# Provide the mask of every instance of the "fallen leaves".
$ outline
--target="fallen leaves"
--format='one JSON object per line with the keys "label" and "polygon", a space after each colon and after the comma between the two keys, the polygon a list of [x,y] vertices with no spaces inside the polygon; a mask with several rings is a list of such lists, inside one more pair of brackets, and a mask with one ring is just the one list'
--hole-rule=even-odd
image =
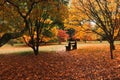
{"label": "fallen leaves", "polygon": [[0,79],[3,80],[119,80],[120,78],[120,51],[118,47],[120,47],[120,46],[117,46],[118,49],[115,52],[114,50],[115,59],[113,60],[112,61],[109,57],[109,47],[105,46],[92,46],[90,47],[82,48],[77,50],[69,51],[71,52],[53,53],[42,53],[37,56],[31,55],[33,54],[27,55],[18,55],[12,54],[4,55],[0,55]]}

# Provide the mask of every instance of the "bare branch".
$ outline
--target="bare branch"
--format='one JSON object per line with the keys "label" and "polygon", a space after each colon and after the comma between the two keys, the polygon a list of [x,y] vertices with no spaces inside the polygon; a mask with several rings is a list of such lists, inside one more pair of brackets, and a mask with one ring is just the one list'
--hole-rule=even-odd
{"label": "bare branch", "polygon": [[22,12],[20,10],[19,6],[15,4],[11,1],[10,0],[6,0],[6,2],[10,3],[13,7],[15,7],[20,15],[24,20],[25,25],[24,29],[19,32],[13,33],[5,33],[0,39],[0,47],[7,43],[10,39],[14,39],[22,36],[29,28],[29,23],[27,17],[31,12],[33,8],[33,4],[31,7],[29,11],[25,17]]}

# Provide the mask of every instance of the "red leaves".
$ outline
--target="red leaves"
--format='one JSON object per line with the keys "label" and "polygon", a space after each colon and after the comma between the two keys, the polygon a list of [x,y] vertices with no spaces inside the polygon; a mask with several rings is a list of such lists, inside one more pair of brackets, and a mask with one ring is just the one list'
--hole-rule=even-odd
{"label": "red leaves", "polygon": [[68,39],[69,35],[65,32],[67,31],[62,30],[58,30],[58,36],[62,41],[63,39],[63,41]]}
{"label": "red leaves", "polygon": [[49,53],[39,54],[37,57],[31,54],[32,55],[12,55],[14,54],[8,55],[0,55],[0,76],[1,80],[8,80],[8,79],[12,80],[16,79],[14,80],[85,80],[85,79],[89,80],[93,79],[96,80],[109,79],[113,80],[114,79],[119,80],[120,78],[120,54],[117,53],[120,53],[119,46],[117,45],[116,49],[118,50],[114,51],[115,55],[115,59],[114,60],[110,60],[109,55],[107,55],[109,47],[105,46],[101,46],[99,45],[97,46],[93,45],[95,46],[86,47],[80,48],[82,49],[74,50],[69,52],[57,53]]}

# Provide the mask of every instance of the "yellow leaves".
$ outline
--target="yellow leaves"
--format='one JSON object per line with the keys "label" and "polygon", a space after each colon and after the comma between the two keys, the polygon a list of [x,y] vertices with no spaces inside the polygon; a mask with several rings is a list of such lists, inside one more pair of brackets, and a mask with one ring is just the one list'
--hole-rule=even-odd
{"label": "yellow leaves", "polygon": [[51,31],[54,35],[54,37],[57,37],[58,32],[57,27],[53,27],[51,30]]}
{"label": "yellow leaves", "polygon": [[114,32],[114,37],[116,37],[118,33],[119,29],[116,29]]}
{"label": "yellow leaves", "polygon": [[44,23],[51,24],[53,21],[49,19],[46,19],[44,22]]}
{"label": "yellow leaves", "polygon": [[45,42],[49,42],[47,41],[51,40],[51,38],[44,36],[42,40]]}
{"label": "yellow leaves", "polygon": [[67,15],[66,15],[68,12],[67,13],[68,9],[67,11],[67,6],[66,6],[62,3],[60,4],[56,1],[52,0],[48,0],[47,2],[43,0],[44,1],[40,1],[40,3],[36,5],[32,12],[31,16],[34,17],[32,19],[40,17],[44,14],[45,10],[47,14],[49,14],[50,17],[52,17],[60,19],[61,21],[65,19]]}
{"label": "yellow leaves", "polygon": [[25,35],[23,35],[23,39],[24,38],[26,42],[29,42],[31,38],[29,36]]}
{"label": "yellow leaves", "polygon": [[[50,3],[49,1],[47,6],[49,6],[45,9],[47,9],[47,13],[52,17],[56,18],[60,21],[64,20],[67,16],[68,10],[67,9],[67,5],[66,7],[63,3],[59,3],[58,1],[51,0]],[[45,2],[45,4],[46,4],[46,3]]]}
{"label": "yellow leaves", "polygon": [[103,31],[100,27],[99,29],[98,27],[97,32],[103,32]]}
{"label": "yellow leaves", "polygon": [[52,32],[52,37],[43,36],[42,34],[43,38],[42,40],[45,42],[49,42],[48,41],[56,39],[57,37],[58,32],[57,27],[54,27],[49,31]]}
{"label": "yellow leaves", "polygon": [[79,39],[83,39],[84,32],[80,31],[75,34],[75,38]]}
{"label": "yellow leaves", "polygon": [[[117,1],[117,0],[106,0],[107,2],[112,3],[114,2]],[[119,1],[119,0],[118,0]]]}
{"label": "yellow leaves", "polygon": [[117,4],[113,2],[109,3],[108,7],[111,12],[114,12],[116,10]]}

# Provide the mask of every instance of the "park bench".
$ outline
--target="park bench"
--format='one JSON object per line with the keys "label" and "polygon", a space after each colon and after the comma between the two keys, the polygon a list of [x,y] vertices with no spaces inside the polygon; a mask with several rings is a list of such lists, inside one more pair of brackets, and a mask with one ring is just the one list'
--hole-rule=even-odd
{"label": "park bench", "polygon": [[70,40],[69,39],[68,44],[68,45],[64,47],[66,47],[66,51],[68,51],[72,50],[77,49],[77,41],[75,40]]}

